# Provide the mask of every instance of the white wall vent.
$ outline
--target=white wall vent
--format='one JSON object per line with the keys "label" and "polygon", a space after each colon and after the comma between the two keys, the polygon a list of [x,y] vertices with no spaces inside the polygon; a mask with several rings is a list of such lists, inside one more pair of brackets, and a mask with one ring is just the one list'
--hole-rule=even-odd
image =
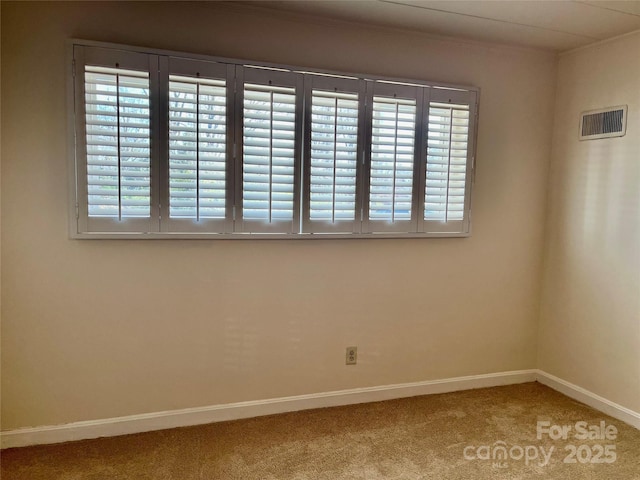
{"label": "white wall vent", "polygon": [[604,138],[624,136],[626,132],[627,106],[623,105],[602,109],[587,111],[581,113],[580,131],[580,140],[600,139]]}

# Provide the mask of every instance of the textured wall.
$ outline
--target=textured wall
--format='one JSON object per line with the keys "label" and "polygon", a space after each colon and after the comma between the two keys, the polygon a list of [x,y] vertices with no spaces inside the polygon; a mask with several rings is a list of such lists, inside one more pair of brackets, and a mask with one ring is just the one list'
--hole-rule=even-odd
{"label": "textured wall", "polygon": [[[211,3],[16,3],[2,2],[2,426],[3,430],[204,405],[535,367],[546,187],[556,71],[556,57],[548,53],[436,39],[413,33],[333,22]],[[481,88],[477,176],[473,196],[473,236],[466,239],[329,240],[317,241],[96,241],[69,240],[67,233],[68,186],[65,84],[65,40],[72,37],[298,65],[473,85]],[[344,347],[358,344],[359,365],[344,366]]]}
{"label": "textured wall", "polygon": [[[548,221],[539,345],[539,368],[638,412],[640,408],[640,32],[562,56],[559,62],[557,94],[548,213]],[[578,141],[579,112],[624,104],[628,105],[627,136],[600,140]]]}

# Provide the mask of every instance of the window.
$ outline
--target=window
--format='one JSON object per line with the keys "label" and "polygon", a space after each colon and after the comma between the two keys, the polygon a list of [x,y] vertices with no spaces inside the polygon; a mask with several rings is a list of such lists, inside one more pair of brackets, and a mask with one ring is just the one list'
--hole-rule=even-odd
{"label": "window", "polygon": [[418,190],[415,179],[425,158],[418,141],[421,136],[419,129],[422,108],[424,88],[419,87],[376,82],[371,90],[371,127],[367,165],[369,169],[366,195],[365,217],[368,221],[368,232],[403,232],[416,231],[416,210],[414,206]]}
{"label": "window", "polygon": [[169,233],[224,233],[232,231],[233,181],[233,135],[233,92],[227,87],[234,82],[234,67],[214,62],[196,61],[182,58],[167,57],[159,59],[159,68],[163,73],[159,81],[161,88],[167,98],[167,104],[161,106],[163,113],[159,129],[161,141],[159,156],[158,174],[161,180],[160,207],[159,231]]}
{"label": "window", "polygon": [[474,173],[477,89],[305,70],[99,44],[77,41],[73,46],[74,199],[71,235],[78,238],[362,238],[419,236],[465,236],[469,234],[471,187]]}
{"label": "window", "polygon": [[240,109],[239,116],[242,120],[242,125],[239,166],[241,170],[237,201],[237,231],[257,233],[297,233],[299,229],[299,187],[301,166],[302,80],[301,75],[262,69],[244,68],[240,78],[242,101],[238,101]]}
{"label": "window", "polygon": [[362,173],[362,153],[361,140],[363,129],[363,116],[361,111],[360,92],[363,88],[362,81],[358,80],[311,75],[305,79],[305,105],[310,106],[306,110],[305,128],[304,197],[304,210],[303,231],[314,233],[361,233],[359,179]]}

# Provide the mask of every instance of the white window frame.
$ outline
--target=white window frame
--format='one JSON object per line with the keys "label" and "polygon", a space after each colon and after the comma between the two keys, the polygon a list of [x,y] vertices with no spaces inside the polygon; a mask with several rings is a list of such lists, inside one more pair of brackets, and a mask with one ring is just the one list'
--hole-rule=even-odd
{"label": "white window frame", "polygon": [[[88,47],[80,48],[76,46],[74,52],[73,74],[74,78],[84,78],[84,66],[87,64],[95,66],[135,70],[149,73],[150,94],[151,183],[150,215],[148,219],[142,218],[131,218],[123,220],[99,217],[92,217],[88,216],[87,167],[86,162],[80,161],[74,162],[74,166],[76,181],[76,195],[75,206],[78,232],[99,232],[128,233],[132,230],[148,233],[159,231],[158,188],[158,175],[154,171],[153,159],[155,154],[154,147],[159,143],[154,141],[154,136],[159,132],[158,123],[158,109],[153,107],[158,104],[158,91],[157,76],[151,73],[158,70],[157,58],[136,52]],[[87,152],[86,146],[85,103],[85,95],[84,82],[78,82],[74,101],[76,140],[81,137],[82,141],[76,141],[76,158],[86,158]]]}
{"label": "white window frame", "polygon": [[367,85],[367,105],[372,106],[375,97],[399,98],[409,100],[416,100],[416,110],[414,136],[414,156],[412,189],[411,216],[409,220],[398,220],[391,223],[369,218],[369,200],[371,187],[370,183],[371,177],[371,139],[373,135],[373,125],[372,117],[367,114],[367,136],[365,152],[364,188],[363,203],[363,231],[374,234],[391,232],[400,234],[405,233],[417,233],[417,207],[419,196],[418,188],[420,179],[419,174],[427,152],[422,150],[421,132],[423,123],[423,111],[425,88],[417,86],[377,81],[369,81]]}
{"label": "white window frame", "polygon": [[[236,67],[236,117],[238,121],[235,128],[236,142],[236,154],[235,215],[235,232],[241,234],[296,234],[300,232],[300,192],[299,187],[301,175],[302,147],[303,81],[302,74],[249,67]],[[243,179],[244,153],[243,149],[244,117],[243,113],[244,105],[244,83],[282,87],[293,88],[295,92],[295,120],[293,207],[293,217],[291,221],[274,221],[267,224],[258,220],[248,219],[243,219]]]}
{"label": "white window frame", "polygon": [[[82,40],[68,40],[67,58],[70,65],[67,90],[68,96],[70,205],[69,233],[71,238],[84,239],[169,239],[173,238],[232,239],[274,238],[278,239],[341,238],[399,238],[466,237],[471,234],[471,197],[475,171],[479,89],[475,87],[313,69],[129,46]],[[84,95],[84,64],[149,71],[151,114],[151,214],[149,219],[134,218],[119,222],[108,218],[88,217],[87,203]],[[196,221],[169,217],[169,141],[168,99],[169,75],[198,76],[225,79],[227,92],[225,200],[226,218]],[[243,91],[245,83],[269,83],[296,88],[294,220],[275,225],[242,218],[243,117]],[[354,221],[334,222],[311,221],[309,217],[311,96],[314,89],[358,94],[358,160],[356,178],[356,213]],[[416,99],[416,123],[411,220],[390,223],[368,219],[372,123],[372,103],[374,96],[394,96]],[[469,105],[469,120],[463,219],[444,222],[424,219],[427,141],[430,102]]]}
{"label": "white window frame", "polygon": [[[231,233],[233,229],[233,191],[234,177],[233,173],[234,163],[233,159],[234,139],[231,127],[234,121],[234,67],[228,64],[169,56],[160,56],[159,61],[159,75],[160,91],[169,92],[169,75],[178,75],[187,77],[225,80],[227,108],[226,115],[226,154],[225,201],[226,219],[215,219],[209,218],[196,221],[186,218],[174,218],[170,217],[169,192],[169,155],[168,148],[169,122],[168,115],[161,115],[159,132],[160,144],[158,149],[160,158],[167,160],[158,162],[159,177],[161,177],[159,197],[168,201],[161,202],[159,207],[161,218],[160,226],[163,233]],[[163,95],[160,110],[168,112],[167,97]]]}
{"label": "white window frame", "polygon": [[[465,200],[462,220],[449,220],[445,223],[432,220],[425,220],[423,214],[419,215],[419,228],[436,234],[447,235],[459,231],[470,231],[471,215],[471,191],[474,179],[475,169],[476,130],[477,126],[477,103],[475,99],[474,92],[470,91],[443,89],[431,88],[430,97],[425,104],[428,119],[430,103],[468,104],[469,108],[469,126],[465,183]],[[423,212],[424,206],[424,183],[426,179],[426,172],[422,171],[420,178],[423,186],[420,195],[421,207],[419,211]],[[426,151],[426,142],[422,151]],[[426,161],[424,165],[426,170]]]}
{"label": "white window frame", "polygon": [[355,184],[355,217],[353,221],[326,222],[310,219],[311,180],[311,134],[312,108],[305,108],[304,162],[303,213],[303,232],[315,234],[329,234],[333,233],[354,234],[360,234],[362,226],[361,215],[363,192],[362,194],[363,156],[363,145],[365,133],[365,104],[360,100],[365,91],[365,80],[353,78],[343,78],[332,76],[309,75],[305,80],[305,105],[312,106],[312,90],[321,90],[325,91],[355,94],[359,95],[358,122],[357,157]]}

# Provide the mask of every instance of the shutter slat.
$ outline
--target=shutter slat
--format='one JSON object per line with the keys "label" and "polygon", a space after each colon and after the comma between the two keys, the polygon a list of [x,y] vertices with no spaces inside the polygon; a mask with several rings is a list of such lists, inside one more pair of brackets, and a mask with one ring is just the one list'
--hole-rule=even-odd
{"label": "shutter slat", "polygon": [[372,108],[373,130],[370,149],[371,153],[369,207],[369,219],[374,220],[383,220],[389,222],[411,219],[412,205],[416,112],[416,100],[374,96]]}
{"label": "shutter slat", "polygon": [[171,218],[210,219],[226,219],[226,128],[226,80],[209,78],[169,75],[169,214]]}
{"label": "shutter slat", "polygon": [[126,217],[150,217],[150,144],[150,90],[148,73],[118,68],[85,66],[84,87],[85,98],[87,206],[89,216],[121,218]]}
{"label": "shutter slat", "polygon": [[295,105],[296,97],[294,88],[244,83],[243,133],[243,189],[242,196],[243,200],[242,215],[243,220],[261,220],[267,223],[293,219],[293,213],[295,162]]}
{"label": "shutter slat", "polygon": [[424,220],[438,220],[444,222],[462,220],[464,214],[467,152],[469,136],[469,111],[467,105],[455,105],[441,104],[432,102],[430,106],[427,136],[427,165],[426,172]]}
{"label": "shutter slat", "polygon": [[312,143],[310,151],[310,193],[309,216],[310,220],[320,220],[331,223],[351,221],[355,221],[356,215],[355,207],[357,158],[358,120],[358,95],[353,93],[333,92],[313,89],[311,93],[312,113],[311,117],[310,134]]}

